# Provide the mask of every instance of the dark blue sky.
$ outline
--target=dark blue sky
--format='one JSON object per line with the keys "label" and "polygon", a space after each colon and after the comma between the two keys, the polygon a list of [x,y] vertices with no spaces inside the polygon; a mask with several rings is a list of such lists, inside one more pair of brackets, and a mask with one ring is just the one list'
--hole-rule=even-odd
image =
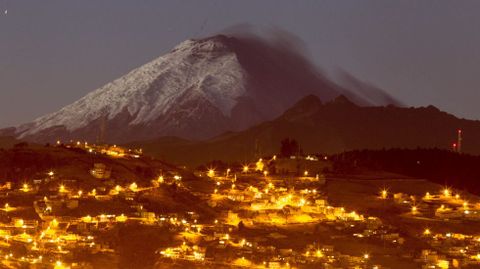
{"label": "dark blue sky", "polygon": [[405,103],[414,106],[433,104],[458,116],[480,119],[480,47],[480,1],[362,1],[358,0],[304,1],[236,1],[220,0],[214,1],[104,0],[0,0],[0,10],[8,9],[8,15],[0,14],[0,127],[29,121],[36,117],[56,110],[130,70],[170,50],[174,45],[188,38],[211,35],[233,25],[245,23],[260,27],[280,27],[300,37],[304,42],[312,61],[324,69],[331,72],[341,68],[384,89]]}

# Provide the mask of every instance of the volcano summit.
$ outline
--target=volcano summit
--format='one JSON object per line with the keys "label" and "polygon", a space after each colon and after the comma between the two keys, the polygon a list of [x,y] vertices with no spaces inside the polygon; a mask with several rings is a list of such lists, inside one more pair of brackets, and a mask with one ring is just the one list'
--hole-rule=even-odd
{"label": "volcano summit", "polygon": [[242,130],[264,121],[275,118],[296,102],[306,95],[313,94],[327,102],[342,93],[360,104],[369,104],[382,105],[396,102],[387,95],[380,92],[380,98],[366,100],[359,91],[353,92],[329,80],[300,53],[290,47],[287,42],[272,41],[254,36],[232,36],[218,35],[209,38],[185,41],[176,46],[172,51],[140,67],[94,91],[77,101],[51,114],[46,115],[26,124],[3,131],[3,134],[9,134],[21,139],[42,142],[49,142],[57,140],[78,139],[116,143],[154,138],[161,136],[177,136],[190,139],[205,139],[229,130],[234,131]]}

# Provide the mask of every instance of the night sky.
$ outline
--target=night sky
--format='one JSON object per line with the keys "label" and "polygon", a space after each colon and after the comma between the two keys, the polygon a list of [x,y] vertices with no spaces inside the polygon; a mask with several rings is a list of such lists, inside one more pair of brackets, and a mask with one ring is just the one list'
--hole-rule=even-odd
{"label": "night sky", "polygon": [[248,24],[264,29],[278,27],[296,35],[303,40],[308,56],[319,66],[334,76],[339,69],[346,70],[362,80],[367,81],[385,90],[407,105],[416,106],[433,104],[441,109],[462,117],[480,119],[480,41],[480,1],[361,1],[357,0],[307,1],[229,1],[91,0],[0,0],[0,128],[29,121],[39,116],[56,110],[76,100],[91,91],[166,52],[185,39],[212,35],[237,24]]}

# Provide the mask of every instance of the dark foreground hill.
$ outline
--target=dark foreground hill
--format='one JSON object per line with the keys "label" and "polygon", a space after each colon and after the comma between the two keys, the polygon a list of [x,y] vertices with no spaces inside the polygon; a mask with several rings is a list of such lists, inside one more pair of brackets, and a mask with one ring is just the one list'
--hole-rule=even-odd
{"label": "dark foreground hill", "polygon": [[[61,184],[65,184],[68,189],[82,190],[85,192],[96,189],[100,195],[104,189],[106,193],[117,185],[126,188],[134,182],[140,187],[151,185],[151,181],[157,179],[160,174],[168,178],[174,175],[180,175],[185,185],[194,184],[197,179],[193,174],[170,164],[147,157],[142,157],[138,159],[120,158],[111,158],[102,154],[90,153],[82,149],[74,148],[35,145],[31,146],[26,143],[22,142],[9,149],[0,149],[0,186],[11,181],[14,189],[20,188],[25,183],[32,185],[35,179],[42,180],[39,192],[56,191]],[[190,211],[210,213],[208,206],[204,205],[186,189],[168,185],[162,185],[158,189],[146,192],[142,195],[140,200],[149,205],[150,209],[157,213],[165,213]],[[107,179],[94,178],[90,172],[98,163],[104,164],[108,170],[111,170],[111,177]],[[105,210],[111,213],[116,213],[117,208],[112,207],[108,204],[104,203],[91,208],[89,210]],[[49,171],[55,171],[54,180],[44,181]],[[81,211],[71,213],[83,216]]]}
{"label": "dark foreground hill", "polygon": [[361,174],[365,172],[372,173],[385,172],[392,172],[416,178],[423,178],[436,183],[449,187],[453,187],[476,194],[480,194],[480,186],[477,184],[480,179],[480,156],[476,156],[465,154],[459,154],[451,151],[436,149],[391,149],[389,150],[367,150],[351,151],[335,155],[330,158],[333,162],[333,173],[338,174]]}
{"label": "dark foreground hill", "polygon": [[279,117],[274,120],[262,123],[244,131],[227,133],[208,140],[197,142],[171,137],[165,137],[144,142],[131,143],[137,146],[143,147],[148,153],[174,162],[193,165],[212,160],[237,161],[244,161],[264,155],[270,155],[279,153],[280,141],[286,138],[291,138],[297,140],[304,153],[325,153],[329,154],[358,149],[407,148],[413,149],[418,147],[431,148],[449,149],[456,140],[457,130],[463,129],[463,152],[475,154],[480,153],[480,141],[475,138],[480,136],[480,121],[460,119],[450,114],[443,112],[432,106],[416,108],[403,108],[390,105],[385,107],[362,107],[356,105],[344,96],[340,96],[334,100],[323,104],[317,96],[310,95],[301,100]]}
{"label": "dark foreground hill", "polygon": [[2,136],[4,137],[0,137],[0,148],[10,148],[14,146],[16,144],[20,142],[13,137],[9,136]]}

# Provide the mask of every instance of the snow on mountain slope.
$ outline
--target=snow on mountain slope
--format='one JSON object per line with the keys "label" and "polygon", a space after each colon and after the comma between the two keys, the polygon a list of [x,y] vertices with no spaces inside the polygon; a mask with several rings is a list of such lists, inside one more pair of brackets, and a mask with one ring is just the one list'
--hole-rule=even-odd
{"label": "snow on mountain slope", "polygon": [[[140,67],[94,91],[77,101],[55,112],[14,128],[0,130],[0,135],[12,135],[18,138],[40,142],[51,142],[58,139],[65,140],[75,139],[118,143],[151,139],[161,136],[177,136],[190,139],[205,139],[229,131],[239,131],[264,121],[271,120],[278,116],[300,99],[309,94],[315,95],[324,101],[331,100],[341,93],[362,104],[362,96],[336,84],[325,76],[302,54],[297,51],[284,40],[270,40],[254,36],[232,36],[218,35],[209,38],[184,41],[168,53]],[[391,100],[385,97],[378,100]]]}
{"label": "snow on mountain slope", "polygon": [[110,120],[114,118],[126,109],[133,117],[130,122],[131,125],[144,124],[156,120],[172,108],[187,91],[193,91],[202,96],[225,115],[229,117],[231,109],[235,106],[237,98],[245,93],[244,80],[244,73],[236,58],[235,54],[227,49],[224,44],[213,39],[201,42],[188,40],[175,47],[171,52],[148,63],[132,71],[126,75],[94,91],[72,104],[65,107],[57,112],[39,118],[29,124],[18,127],[20,138],[32,135],[42,130],[61,125],[65,126],[68,131],[73,131],[86,126],[93,121],[103,116]]}

